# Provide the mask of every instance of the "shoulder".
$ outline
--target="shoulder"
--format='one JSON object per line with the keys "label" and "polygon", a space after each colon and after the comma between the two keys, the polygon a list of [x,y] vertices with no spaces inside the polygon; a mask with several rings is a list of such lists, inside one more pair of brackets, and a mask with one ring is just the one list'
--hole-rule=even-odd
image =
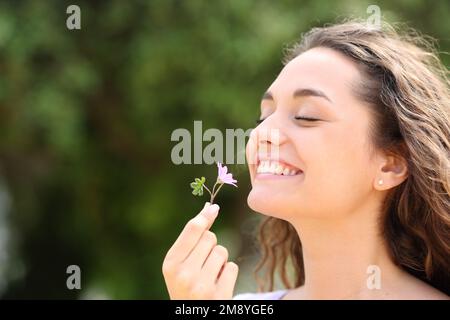
{"label": "shoulder", "polygon": [[449,296],[426,283],[419,280],[419,281],[415,283],[411,283],[408,289],[406,289],[402,292],[402,296],[406,299],[423,300],[449,300],[450,298]]}
{"label": "shoulder", "polygon": [[233,300],[280,300],[287,292],[287,290],[279,290],[275,291],[259,293],[244,293],[238,294],[233,297]]}
{"label": "shoulder", "polygon": [[435,288],[429,284],[411,275],[407,274],[400,282],[396,283],[395,287],[392,287],[387,290],[386,295],[382,298],[387,299],[417,300],[449,300],[450,298],[449,296]]}

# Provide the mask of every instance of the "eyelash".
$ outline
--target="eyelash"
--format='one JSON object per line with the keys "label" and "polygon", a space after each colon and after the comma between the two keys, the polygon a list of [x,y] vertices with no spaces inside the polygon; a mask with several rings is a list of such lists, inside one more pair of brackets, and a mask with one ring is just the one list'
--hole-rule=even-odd
{"label": "eyelash", "polygon": [[[312,118],[308,117],[296,116],[295,119],[298,120],[302,120],[309,121],[311,122],[320,121],[320,119]],[[264,121],[266,119],[258,119],[257,121],[256,119],[256,124],[258,124],[258,125]]]}
{"label": "eyelash", "polygon": [[307,117],[297,116],[294,118],[297,120],[304,120],[314,122],[314,121],[318,121],[321,119]]}

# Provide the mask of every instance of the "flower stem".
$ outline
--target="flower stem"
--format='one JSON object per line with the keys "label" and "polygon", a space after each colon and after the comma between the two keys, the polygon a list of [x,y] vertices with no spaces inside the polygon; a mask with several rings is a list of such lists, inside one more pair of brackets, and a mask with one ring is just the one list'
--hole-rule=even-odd
{"label": "flower stem", "polygon": [[215,184],[213,190],[213,194],[212,194],[210,203],[213,204],[213,201],[215,197],[219,191],[220,189],[223,185],[223,183],[220,183],[219,187],[218,187],[216,191],[215,189],[216,187],[219,182],[215,182],[217,183]]}
{"label": "flower stem", "polygon": [[217,182],[216,182],[213,187],[212,190],[210,201],[211,206],[213,203],[213,202],[215,195],[215,189],[217,185]]}
{"label": "flower stem", "polygon": [[211,196],[212,196],[212,192],[208,189],[210,188],[206,188],[208,187],[204,184],[203,183],[203,187],[208,191]]}

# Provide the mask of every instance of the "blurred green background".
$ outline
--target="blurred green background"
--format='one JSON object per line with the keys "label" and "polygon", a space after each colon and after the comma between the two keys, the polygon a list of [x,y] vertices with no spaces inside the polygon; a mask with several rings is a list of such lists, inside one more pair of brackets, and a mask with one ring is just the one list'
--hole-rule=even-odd
{"label": "blurred green background", "polygon": [[[165,254],[186,222],[199,211],[207,197],[197,198],[192,196],[189,184],[194,177],[203,175],[210,180],[215,179],[215,165],[173,165],[170,156],[175,142],[170,141],[172,130],[184,127],[193,132],[193,120],[203,120],[203,129],[252,128],[259,114],[259,102],[261,95],[274,79],[281,68],[282,49],[310,28],[345,17],[368,18],[367,5],[377,4],[385,20],[403,22],[439,40],[441,51],[450,51],[450,2],[417,0],[385,1],[329,0],[277,1],[236,0],[220,1],[176,0],[126,1],[24,1],[0,1],[0,298],[55,298],[168,299],[161,271],[161,265]],[[222,210],[213,230],[241,268],[235,293],[256,289],[251,272],[257,252],[251,237],[260,216],[247,208],[246,199],[250,184],[245,165],[231,165],[230,169],[239,182],[239,188],[224,187],[217,199]],[[81,7],[81,30],[66,29],[66,7],[75,3]],[[68,290],[66,286],[66,267],[73,264],[81,267],[81,290]],[[449,56],[441,55],[446,65],[450,65]]]}

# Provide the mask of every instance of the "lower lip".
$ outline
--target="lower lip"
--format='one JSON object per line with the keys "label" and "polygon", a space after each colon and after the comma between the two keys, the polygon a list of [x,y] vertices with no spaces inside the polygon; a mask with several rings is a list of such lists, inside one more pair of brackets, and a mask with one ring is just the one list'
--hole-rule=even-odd
{"label": "lower lip", "polygon": [[262,180],[273,180],[288,179],[292,178],[301,177],[303,174],[303,172],[300,173],[295,175],[279,175],[267,173],[257,173],[255,177],[255,179]]}

